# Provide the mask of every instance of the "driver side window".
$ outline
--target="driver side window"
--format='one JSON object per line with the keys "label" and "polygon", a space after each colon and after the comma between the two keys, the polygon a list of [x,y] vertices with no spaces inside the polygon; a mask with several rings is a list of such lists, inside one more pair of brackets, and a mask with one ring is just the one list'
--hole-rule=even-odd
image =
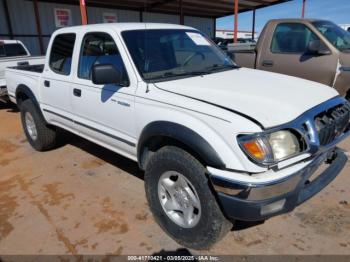
{"label": "driver side window", "polygon": [[92,66],[100,64],[111,64],[123,74],[123,78],[128,83],[128,78],[125,67],[118,49],[114,41],[111,36],[105,33],[89,33],[84,36],[81,52],[79,61],[78,74],[79,78],[91,80],[92,78]]}
{"label": "driver side window", "polygon": [[308,28],[304,25],[299,23],[282,23],[277,26],[273,35],[271,46],[271,52],[274,53],[302,54],[307,52],[309,43],[314,40],[320,39]]}

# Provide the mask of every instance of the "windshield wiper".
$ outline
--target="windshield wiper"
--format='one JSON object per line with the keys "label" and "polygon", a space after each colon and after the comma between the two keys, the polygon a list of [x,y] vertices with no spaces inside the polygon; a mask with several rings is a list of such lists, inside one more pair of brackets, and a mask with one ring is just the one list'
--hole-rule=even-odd
{"label": "windshield wiper", "polygon": [[239,66],[235,65],[231,64],[233,65],[220,65],[216,64],[211,67],[208,67],[208,70],[212,72],[213,71],[227,69],[235,69],[240,68]]}
{"label": "windshield wiper", "polygon": [[239,66],[235,65],[219,65],[215,64],[215,65],[205,68],[205,70],[194,71],[174,72],[165,72],[164,74],[154,77],[147,79],[148,80],[155,80],[169,78],[187,76],[199,76],[211,74],[217,70],[234,69],[240,68]]}
{"label": "windshield wiper", "polygon": [[201,75],[210,74],[211,72],[206,70],[202,70],[200,71],[191,71],[179,73],[176,73],[173,75],[178,76],[184,76],[188,75],[193,76]]}
{"label": "windshield wiper", "polygon": [[202,71],[191,71],[178,73],[174,72],[167,72],[159,76],[148,79],[149,80],[162,79],[172,77],[190,76],[197,76],[209,74],[212,72],[210,71],[204,70]]}

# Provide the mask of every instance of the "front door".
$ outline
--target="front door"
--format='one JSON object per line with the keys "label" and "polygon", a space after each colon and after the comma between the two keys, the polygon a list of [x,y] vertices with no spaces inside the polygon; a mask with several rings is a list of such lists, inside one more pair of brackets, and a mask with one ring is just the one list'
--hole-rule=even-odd
{"label": "front door", "polygon": [[[89,32],[82,36],[82,44],[79,56],[75,61],[78,61],[76,67],[77,68],[73,83],[72,92],[72,104],[75,117],[74,117],[76,126],[82,135],[115,151],[124,154],[135,155],[136,149],[134,104],[137,82],[128,71],[123,61],[125,59],[119,51],[122,44],[111,36],[116,34],[113,32]],[[102,86],[93,84],[92,80],[92,67],[99,64],[111,64],[121,72],[123,76],[123,83],[118,85],[116,84]]]}

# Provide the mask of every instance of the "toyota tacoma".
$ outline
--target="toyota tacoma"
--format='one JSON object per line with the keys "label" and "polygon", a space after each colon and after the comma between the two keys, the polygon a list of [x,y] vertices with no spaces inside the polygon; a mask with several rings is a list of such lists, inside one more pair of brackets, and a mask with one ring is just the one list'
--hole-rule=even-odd
{"label": "toyota tacoma", "polygon": [[349,135],[350,106],[348,102],[333,89],[321,84],[293,77],[238,67],[206,36],[196,29],[179,25],[132,23],[90,25],[60,29],[52,35],[44,65],[24,65],[6,69],[6,79],[10,99],[19,106],[24,131],[29,142],[35,150],[44,151],[54,148],[61,129],[67,130],[137,162],[140,168],[145,171],[145,191],[150,208],[157,222],[171,237],[186,247],[198,249],[208,248],[227,233],[235,220],[260,221],[290,211],[322,190],[340,173],[347,161],[347,157],[336,145]]}

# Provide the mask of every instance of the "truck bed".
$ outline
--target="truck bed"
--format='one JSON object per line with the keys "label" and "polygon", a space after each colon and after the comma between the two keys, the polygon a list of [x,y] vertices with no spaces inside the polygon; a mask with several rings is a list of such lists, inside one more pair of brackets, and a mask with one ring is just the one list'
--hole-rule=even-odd
{"label": "truck bed", "polygon": [[27,55],[29,56],[21,56],[5,57],[0,57],[0,61],[1,63],[6,62],[12,62],[23,61],[38,60],[42,60],[46,57],[42,56],[31,56]]}
{"label": "truck bed", "polygon": [[41,73],[43,70],[45,59],[44,57],[40,56],[18,56],[16,57],[4,58],[0,58],[0,97],[8,96],[7,95],[7,84],[5,78],[5,72],[6,68],[11,68],[24,71],[28,71],[37,73]]}
{"label": "truck bed", "polygon": [[6,75],[7,88],[7,92],[9,97],[12,102],[16,103],[15,98],[15,90],[19,85],[23,85],[29,87],[33,93],[39,97],[39,90],[41,76],[44,70],[44,64],[39,64],[35,65],[22,65],[13,67],[9,67],[5,69]]}

